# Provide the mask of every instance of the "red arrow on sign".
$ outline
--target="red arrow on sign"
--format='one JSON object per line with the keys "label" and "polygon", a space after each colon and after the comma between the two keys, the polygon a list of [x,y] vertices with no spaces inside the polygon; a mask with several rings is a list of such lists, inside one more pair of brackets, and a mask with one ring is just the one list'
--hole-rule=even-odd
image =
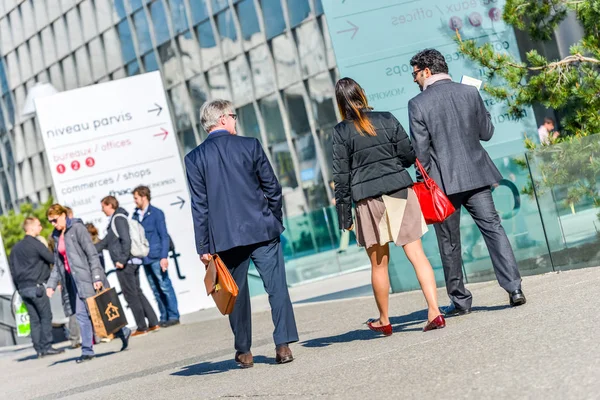
{"label": "red arrow on sign", "polygon": [[166,139],[168,135],[170,133],[163,128],[161,128],[162,133],[158,133],[154,135],[155,137],[160,136],[164,137],[163,138],[163,140],[167,140]]}

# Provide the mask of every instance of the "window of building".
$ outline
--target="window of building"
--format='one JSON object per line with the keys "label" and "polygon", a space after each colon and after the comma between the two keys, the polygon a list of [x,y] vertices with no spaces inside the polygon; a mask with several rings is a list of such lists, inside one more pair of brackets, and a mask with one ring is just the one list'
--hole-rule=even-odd
{"label": "window of building", "polygon": [[158,47],[158,54],[160,62],[162,63],[163,69],[162,69],[165,80],[166,85],[170,86],[174,85],[183,81],[183,75],[178,61],[176,55],[176,51],[175,47],[170,41]]}
{"label": "window of building", "polygon": [[74,61],[72,56],[67,56],[61,63],[62,69],[65,82],[66,90],[76,89],[78,86],[77,74]]}
{"label": "window of building", "polygon": [[22,110],[25,102],[26,93],[24,85],[19,85],[14,91],[14,96],[16,108],[19,112]]}
{"label": "window of building", "polygon": [[159,66],[156,57],[154,50],[142,57],[144,68],[146,72],[150,72],[159,70]]}
{"label": "window of building", "polygon": [[228,7],[228,0],[211,0],[212,10],[213,14],[215,14],[223,10]]}
{"label": "window of building", "polygon": [[41,46],[40,39],[38,35],[34,35],[29,42],[29,48],[31,55],[32,68],[35,75],[39,72],[44,69],[44,65],[43,54]]}
{"label": "window of building", "polygon": [[192,127],[189,117],[191,113],[191,107],[185,84],[179,84],[169,91],[172,106],[172,110],[174,114],[176,129],[179,131],[183,131]]}
{"label": "window of building", "polygon": [[32,3],[35,16],[35,20],[37,29],[39,30],[48,24],[48,14],[46,9],[45,0],[38,1],[28,0]]}
{"label": "window of building", "polygon": [[208,97],[208,86],[206,82],[203,74],[199,74],[193,78],[188,81],[188,88],[190,95],[192,106],[193,112],[195,116],[195,120],[200,123],[200,117],[199,112],[200,108],[206,101]]}
{"label": "window of building", "polygon": [[54,64],[49,68],[50,78],[50,83],[59,91],[63,91],[65,90],[65,86],[64,81],[62,74],[61,69],[59,64]]}
{"label": "window of building", "polygon": [[283,15],[283,11],[280,0],[261,0],[261,7],[262,9],[267,39],[270,39],[284,32],[286,28],[285,20]]}
{"label": "window of building", "polygon": [[297,28],[296,32],[298,49],[302,70],[304,76],[312,75],[327,70],[327,64],[324,45],[321,33],[316,21],[314,20],[304,24]]}
{"label": "window of building", "polygon": [[283,91],[283,97],[285,108],[288,112],[288,117],[290,121],[292,137],[305,134],[311,132],[310,125],[304,102],[303,93],[303,83],[300,83],[288,88]]}
{"label": "window of building", "polygon": [[23,24],[18,8],[15,8],[9,15],[12,34],[14,46],[20,45],[23,41]]}
{"label": "window of building", "polygon": [[76,9],[73,9],[66,14],[67,29],[72,50],[80,46],[84,43],[82,30],[79,19],[78,13]]}
{"label": "window of building", "polygon": [[[285,189],[294,189],[298,187],[298,183],[292,158],[289,146],[287,142],[282,142],[271,146],[271,156],[275,172],[284,191],[288,191]],[[290,211],[292,210],[286,210],[288,215],[298,214],[298,210]]]}
{"label": "window of building", "polygon": [[311,13],[310,5],[308,0],[287,0],[287,4],[290,22],[292,28],[297,26],[310,17]]}
{"label": "window of building", "polygon": [[94,38],[89,44],[90,60],[92,64],[93,77],[94,81],[98,80],[107,74],[104,51],[100,38]]}
{"label": "window of building", "polygon": [[140,71],[139,65],[137,61],[134,61],[126,65],[126,70],[127,76],[132,76],[137,75],[141,72]]}
{"label": "window of building", "polygon": [[133,18],[136,34],[137,39],[140,53],[144,53],[152,49],[152,43],[150,34],[150,30],[147,18],[144,10],[140,10],[133,14]]}
{"label": "window of building", "polygon": [[26,1],[21,4],[20,9],[23,23],[24,35],[24,39],[26,40],[32,36],[36,31],[35,17],[31,2],[32,1]]}
{"label": "window of building", "polygon": [[186,154],[192,150],[197,146],[196,138],[194,132],[193,128],[188,128],[188,129],[178,132],[179,139],[182,146],[184,154]]}
{"label": "window of building", "polygon": [[27,44],[23,44],[18,48],[17,52],[18,56],[18,60],[21,68],[21,77],[22,81],[29,79],[33,74],[31,66],[31,62],[29,54],[29,50]]}
{"label": "window of building", "polygon": [[1,47],[5,54],[11,51],[13,48],[11,28],[9,24],[9,18],[5,17],[0,20],[0,39]]}
{"label": "window of building", "polygon": [[169,40],[171,36],[168,27],[167,17],[165,9],[161,0],[152,3],[150,7],[150,11],[155,34],[155,38],[157,43],[157,47]]}
{"label": "window of building", "polygon": [[260,128],[253,103],[251,103],[237,109],[238,123],[241,127],[244,136],[253,137],[258,139],[262,141],[260,132]]}
{"label": "window of building", "polygon": [[62,11],[64,12],[70,9],[75,6],[75,0],[60,0]]}
{"label": "window of building", "polygon": [[65,24],[63,18],[60,18],[53,23],[54,38],[56,46],[57,54],[58,59],[61,59],[65,56],[70,52],[69,45],[69,40]]}
{"label": "window of building", "polygon": [[32,118],[23,123],[23,130],[25,142],[25,146],[27,151],[27,156],[31,156],[37,153],[41,149],[38,149],[36,137],[34,124]]}
{"label": "window of building", "polygon": [[277,143],[285,141],[286,139],[285,131],[282,117],[277,99],[277,94],[274,94],[260,100],[259,101],[259,106],[262,114],[269,143]]}
{"label": "window of building", "polygon": [[315,11],[316,15],[322,15],[324,12],[321,0],[314,0],[315,7]]}
{"label": "window of building", "polygon": [[196,41],[190,32],[188,31],[178,36],[176,41],[183,66],[184,76],[186,79],[196,75],[197,74],[202,72],[202,63],[200,49]]}
{"label": "window of building", "polygon": [[241,105],[252,101],[253,96],[251,72],[245,55],[240,55],[229,63],[229,74],[231,78],[231,83],[235,105]]}
{"label": "window of building", "polygon": [[169,0],[169,5],[171,13],[173,30],[177,34],[187,31],[189,27],[188,26],[187,14],[184,2],[184,0]]}
{"label": "window of building", "polygon": [[191,12],[193,24],[195,25],[207,19],[208,17],[208,13],[206,5],[206,0],[191,0],[190,3]]}
{"label": "window of building", "polygon": [[94,0],[95,8],[95,13],[97,20],[99,33],[104,31],[113,25],[113,12],[115,15],[115,21],[118,21],[125,17],[125,12],[124,8],[120,9],[118,8],[119,2],[121,7],[123,7],[122,0],[114,0],[114,10],[111,4],[112,0]]}
{"label": "window of building", "polygon": [[231,10],[229,7],[227,10],[217,15],[216,20],[218,29],[220,36],[223,55],[224,59],[228,59],[240,52],[238,41],[238,37],[233,19],[233,15]]}
{"label": "window of building", "polygon": [[120,46],[122,54],[123,61],[126,63],[136,59],[136,55],[130,28],[128,24],[127,20],[124,20],[117,25],[120,42],[121,46]]}
{"label": "window of building", "polygon": [[210,21],[206,21],[197,26],[196,30],[201,49],[203,64],[204,69],[208,69],[220,63],[221,59],[220,53],[216,43]]}
{"label": "window of building", "polygon": [[249,52],[252,74],[254,79],[255,91],[257,97],[262,97],[276,90],[275,79],[274,80],[275,75],[270,58],[268,47],[266,45],[262,45]]}
{"label": "window of building", "polygon": [[57,17],[61,15],[60,0],[47,0],[48,21],[54,21]]}
{"label": "window of building", "polygon": [[334,92],[334,88],[328,71],[308,79],[308,85],[309,95],[311,100],[313,112],[317,125],[317,129],[328,129],[337,123],[337,119],[335,111],[335,104],[333,96]]}
{"label": "window of building", "polygon": [[[135,53],[133,50],[133,44],[130,36],[126,37],[129,42],[124,42],[122,36],[120,41],[116,29],[112,28],[103,33],[104,50],[105,48],[108,72],[114,71],[122,66],[124,62],[122,56],[122,54],[124,58],[127,50],[129,58],[124,61],[126,62],[135,59]],[[122,47],[127,44],[131,47],[127,49]],[[124,20],[126,29],[130,29]],[[118,27],[121,27],[120,23]]]}
{"label": "window of building", "polygon": [[76,65],[78,73],[79,81],[79,86],[85,86],[93,83],[94,79],[92,73],[89,58],[86,47],[82,47],[76,51],[75,56]]}
{"label": "window of building", "polygon": [[261,42],[260,26],[255,7],[254,0],[243,0],[237,4],[237,13],[240,24],[245,47],[247,49],[248,49]]}
{"label": "window of building", "polygon": [[218,66],[208,71],[207,76],[207,80],[209,87],[210,93],[212,98],[216,98],[232,100],[230,95],[228,79],[226,71],[223,65],[218,65]]}
{"label": "window of building", "polygon": [[294,52],[294,44],[289,36],[286,33],[285,35],[281,35],[273,39],[271,43],[273,56],[280,89],[301,80]]}
{"label": "window of building", "polygon": [[96,19],[94,14],[94,10],[92,0],[86,0],[81,3],[79,7],[83,30],[83,35],[85,43],[93,38],[97,35]]}
{"label": "window of building", "polygon": [[[142,8],[143,5],[142,0],[127,0],[129,1],[130,9],[135,12],[136,11]],[[147,2],[146,0],[145,2]]]}

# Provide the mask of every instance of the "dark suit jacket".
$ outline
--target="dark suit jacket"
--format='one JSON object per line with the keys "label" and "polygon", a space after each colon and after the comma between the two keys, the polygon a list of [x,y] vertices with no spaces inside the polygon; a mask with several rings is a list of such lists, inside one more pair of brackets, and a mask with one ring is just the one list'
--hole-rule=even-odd
{"label": "dark suit jacket", "polygon": [[210,134],[208,138],[185,157],[185,162],[190,193],[195,232],[196,244],[198,254],[213,254],[240,246],[250,245],[275,239],[283,232],[282,217],[282,189],[258,139],[232,135],[225,131],[217,131]]}
{"label": "dark suit jacket", "polygon": [[482,145],[480,141],[490,141],[494,132],[494,126],[477,89],[471,86],[453,82],[449,80],[442,80],[433,84],[408,102],[411,140],[417,156],[427,171],[445,193],[449,195],[492,185],[503,178]]}

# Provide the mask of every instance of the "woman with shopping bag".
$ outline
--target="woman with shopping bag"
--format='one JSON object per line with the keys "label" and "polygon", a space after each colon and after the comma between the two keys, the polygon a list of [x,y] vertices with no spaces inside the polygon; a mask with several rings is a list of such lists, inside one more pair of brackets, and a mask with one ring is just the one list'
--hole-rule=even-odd
{"label": "woman with shopping bag", "polygon": [[366,322],[371,330],[390,336],[392,332],[388,311],[390,282],[388,274],[389,252],[389,242],[402,246],[415,271],[428,305],[428,321],[423,331],[445,328],[445,321],[438,308],[436,283],[432,267],[423,251],[421,238],[428,229],[417,197],[412,188],[413,181],[406,169],[415,163],[416,157],[407,133],[395,117],[390,112],[374,112],[369,105],[364,92],[360,85],[350,78],[343,78],[336,83],[336,98],[343,121],[335,126],[333,138],[333,171],[336,206],[340,229],[353,230],[352,205],[356,206],[356,235],[359,246],[365,247],[372,265],[372,286],[380,316]]}
{"label": "woman with shopping bag", "polygon": [[[60,281],[63,285],[62,296],[64,311],[67,316],[75,314],[80,327],[82,344],[82,355],[77,360],[77,364],[94,359],[93,342],[93,327],[88,309],[86,305],[86,299],[95,296],[98,290],[109,287],[107,279],[99,260],[98,254],[85,226],[79,219],[68,218],[66,209],[57,203],[48,208],[47,215],[48,219],[55,229],[52,236],[55,242],[55,263],[49,280],[47,284],[47,294],[51,298]],[[122,340],[121,352],[128,347],[131,330],[125,327],[114,334]]]}

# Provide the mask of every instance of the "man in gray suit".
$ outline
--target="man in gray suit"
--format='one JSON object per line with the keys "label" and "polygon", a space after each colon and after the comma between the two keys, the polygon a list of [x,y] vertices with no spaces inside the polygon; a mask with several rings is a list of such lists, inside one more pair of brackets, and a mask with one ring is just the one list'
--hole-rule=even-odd
{"label": "man in gray suit", "polygon": [[462,205],[469,212],[484,237],[498,282],[508,292],[511,306],[525,305],[526,300],[521,288],[521,279],[514,254],[492,199],[491,186],[503,178],[480,142],[492,139],[494,129],[490,115],[487,111],[478,90],[474,87],[453,82],[448,73],[448,66],[442,54],[435,49],[426,49],[415,55],[411,60],[414,81],[420,86],[422,93],[410,100],[408,106],[412,144],[424,168],[447,195],[457,210],[445,222],[434,225],[445,275],[447,293],[453,303],[443,311],[448,315],[463,315],[471,312],[472,295],[465,287],[463,280],[460,232],[460,210]]}

